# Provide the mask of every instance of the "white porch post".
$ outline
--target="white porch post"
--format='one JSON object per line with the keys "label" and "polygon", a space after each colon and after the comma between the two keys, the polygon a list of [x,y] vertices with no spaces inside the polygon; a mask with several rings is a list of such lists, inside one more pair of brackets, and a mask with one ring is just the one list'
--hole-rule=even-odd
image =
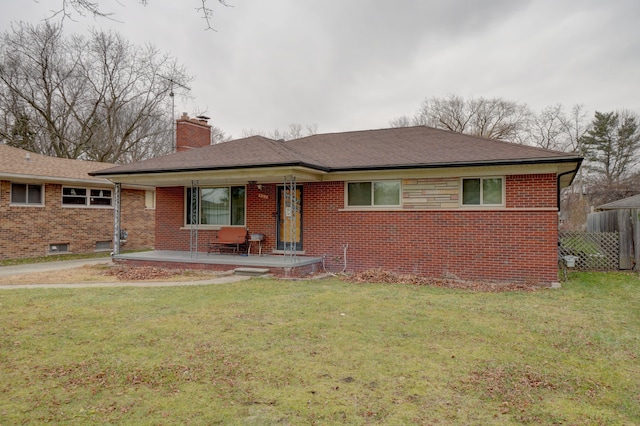
{"label": "white porch post", "polygon": [[121,223],[121,183],[115,183],[114,194],[114,230],[113,251],[113,255],[120,255],[120,245]]}

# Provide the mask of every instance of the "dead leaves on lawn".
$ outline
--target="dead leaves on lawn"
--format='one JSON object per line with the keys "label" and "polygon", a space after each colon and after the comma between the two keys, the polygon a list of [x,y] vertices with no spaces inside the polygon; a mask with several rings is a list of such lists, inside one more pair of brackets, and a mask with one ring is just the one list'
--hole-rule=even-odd
{"label": "dead leaves on lawn", "polygon": [[172,280],[176,279],[189,281],[208,278],[218,273],[212,272],[177,269],[149,266],[134,266],[118,264],[108,267],[108,270],[104,271],[102,275],[115,277],[120,281],[153,281]]}
{"label": "dead leaves on lawn", "polygon": [[504,283],[463,280],[452,278],[440,278],[420,276],[411,274],[398,274],[380,269],[372,269],[351,275],[343,279],[349,282],[362,284],[363,283],[374,283],[405,284],[469,290],[479,292],[531,291],[535,291],[543,287],[534,283]]}
{"label": "dead leaves on lawn", "polygon": [[172,270],[164,268],[147,266],[139,266],[135,267],[124,265],[116,265],[103,272],[103,275],[115,277],[122,281],[128,281],[149,280],[169,278],[173,276],[179,275],[184,271],[178,270]]}

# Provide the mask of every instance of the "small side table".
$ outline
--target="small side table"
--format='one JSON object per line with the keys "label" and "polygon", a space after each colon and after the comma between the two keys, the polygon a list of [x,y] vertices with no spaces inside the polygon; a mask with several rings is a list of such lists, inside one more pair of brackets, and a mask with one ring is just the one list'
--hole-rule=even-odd
{"label": "small side table", "polygon": [[258,243],[259,252],[259,256],[262,256],[262,246],[264,238],[264,234],[257,233],[254,233],[250,234],[248,250],[247,254],[250,255],[251,249],[252,246],[254,242]]}

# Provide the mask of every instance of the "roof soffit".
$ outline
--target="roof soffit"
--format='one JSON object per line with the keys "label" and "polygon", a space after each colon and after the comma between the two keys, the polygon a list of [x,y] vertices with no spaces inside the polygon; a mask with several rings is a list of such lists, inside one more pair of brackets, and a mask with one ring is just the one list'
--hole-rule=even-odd
{"label": "roof soffit", "polygon": [[180,186],[191,185],[191,181],[198,181],[199,185],[245,184],[250,181],[256,181],[262,183],[281,183],[286,176],[295,176],[298,182],[317,182],[323,180],[324,172],[304,167],[293,167],[279,166],[273,167],[221,170],[182,171],[178,172],[150,173],[126,174],[109,176],[109,180],[125,184],[138,185],[165,186]]}

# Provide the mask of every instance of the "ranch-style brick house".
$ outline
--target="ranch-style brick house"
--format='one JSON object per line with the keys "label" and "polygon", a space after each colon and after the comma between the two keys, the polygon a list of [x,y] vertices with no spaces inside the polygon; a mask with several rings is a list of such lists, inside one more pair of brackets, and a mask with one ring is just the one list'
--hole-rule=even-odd
{"label": "ranch-style brick house", "polygon": [[[89,176],[90,172],[114,166],[112,164],[50,157],[6,145],[0,143],[0,259],[11,259],[69,253],[87,253],[112,250],[114,237],[114,184],[103,178]],[[124,186],[120,195],[121,207],[121,229],[128,233],[126,249],[154,248],[155,211],[153,204],[154,193],[153,188],[142,189]]]}
{"label": "ranch-style brick house", "polygon": [[[485,280],[548,283],[557,281],[557,254],[559,191],[571,183],[583,160],[579,156],[420,126],[312,135],[294,140],[280,141],[258,136],[210,145],[207,120],[183,117],[177,121],[178,153],[90,173],[121,185],[144,185],[156,187],[155,253],[136,256],[114,256],[118,260],[142,264],[155,262],[211,269],[232,269],[241,266],[271,266],[271,272],[302,274],[329,266],[332,271],[356,272],[376,267],[395,272]],[[208,253],[218,231],[230,227],[246,228],[249,236],[263,237],[260,252],[252,240],[248,253],[223,254]]]}

